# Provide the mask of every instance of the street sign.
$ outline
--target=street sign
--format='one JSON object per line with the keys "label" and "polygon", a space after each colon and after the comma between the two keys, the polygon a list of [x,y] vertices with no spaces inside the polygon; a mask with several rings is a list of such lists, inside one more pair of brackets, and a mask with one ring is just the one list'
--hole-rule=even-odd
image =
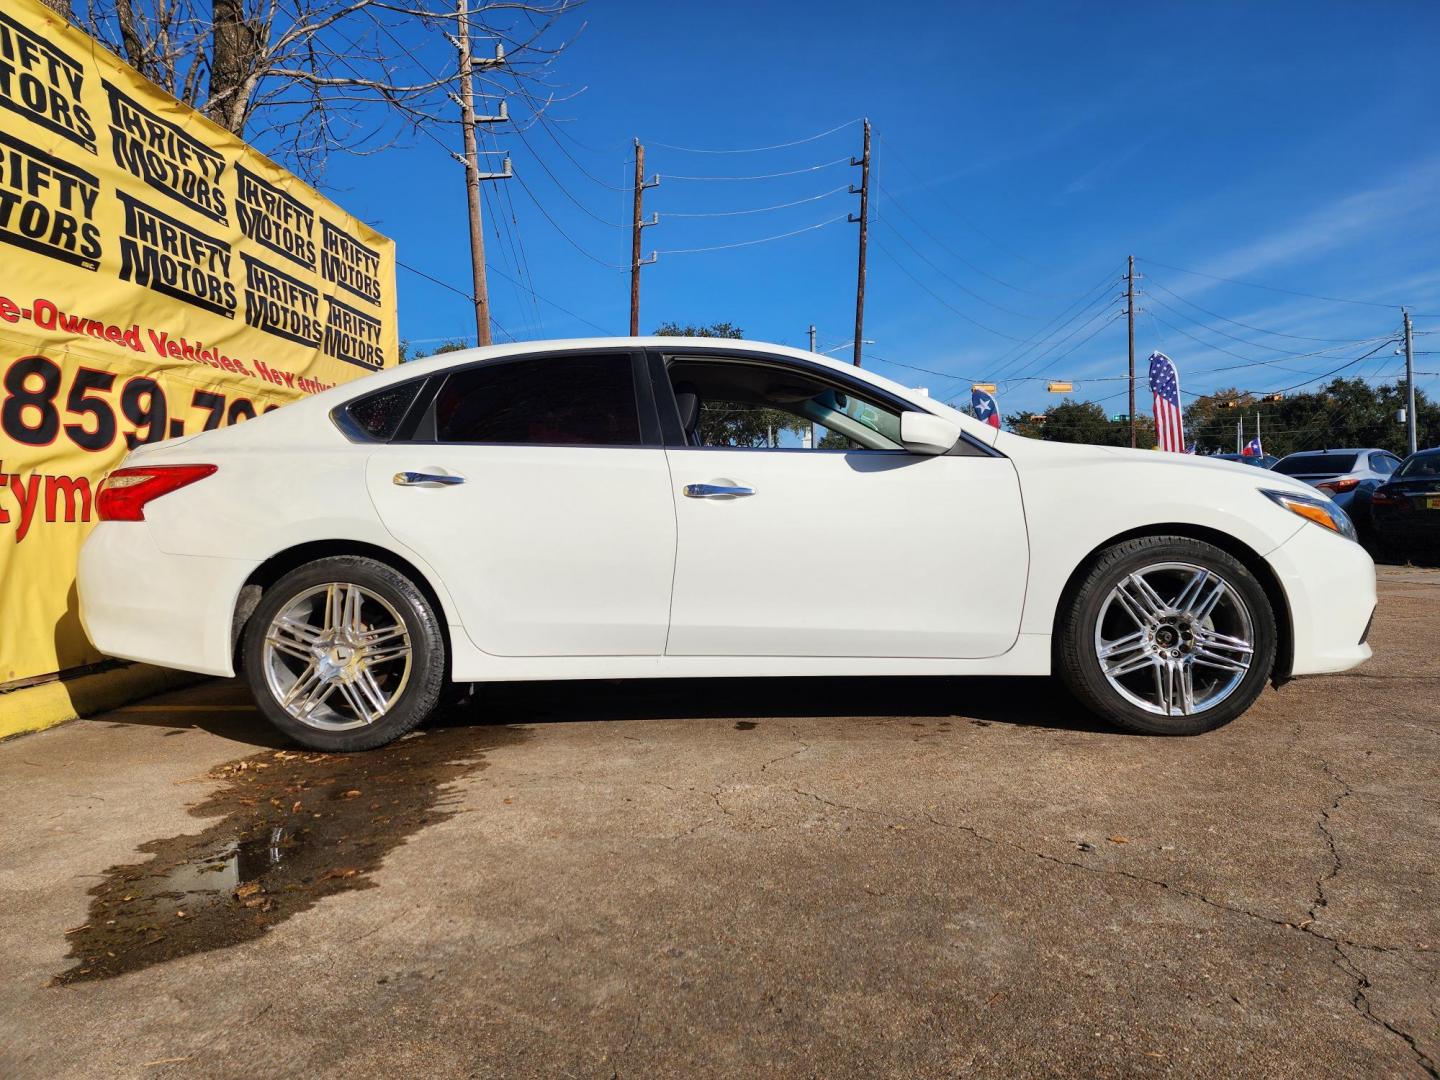
{"label": "street sign", "polygon": [[972,383],[972,391],[982,391],[988,393],[994,394],[998,386],[994,383]]}
{"label": "street sign", "polygon": [[1118,423],[1124,423],[1130,420],[1129,414],[1118,414],[1111,414],[1110,421]]}
{"label": "street sign", "polygon": [[1047,389],[1049,393],[1068,393],[1073,392],[1073,383],[1065,381],[1048,382]]}

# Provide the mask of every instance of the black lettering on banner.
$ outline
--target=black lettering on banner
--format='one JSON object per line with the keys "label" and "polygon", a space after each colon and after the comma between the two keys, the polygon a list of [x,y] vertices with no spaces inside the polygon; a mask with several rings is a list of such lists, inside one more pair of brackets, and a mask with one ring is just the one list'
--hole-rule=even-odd
{"label": "black lettering on banner", "polygon": [[205,145],[178,125],[154,114],[107,80],[101,79],[109,99],[113,156],[117,165],[184,205],[218,223],[227,224],[226,198],[219,182],[225,167],[224,156]]}
{"label": "black lettering on banner", "polygon": [[319,293],[316,287],[298,280],[243,252],[241,256],[245,267],[245,321],[247,325],[263,331],[312,348],[320,344],[323,329],[318,315]]}
{"label": "black lettering on banner", "polygon": [[100,182],[96,176],[0,131],[0,241],[92,271],[97,269],[101,254],[100,233],[94,217]]}
{"label": "black lettering on banner", "polygon": [[0,107],[10,110],[53,133],[68,139],[93,154],[97,153],[94,128],[87,110],[81,103],[84,73],[81,64],[42,35],[22,25],[6,14],[0,12]]}
{"label": "black lettering on banner", "polygon": [[384,356],[381,344],[381,324],[379,319],[350,307],[332,297],[327,297],[328,308],[324,336],[324,352],[337,359],[369,369],[380,369],[384,364]]}
{"label": "black lettering on banner", "polygon": [[237,163],[235,167],[237,182],[236,212],[240,228],[244,235],[308,270],[315,270],[315,246],[313,238],[314,211],[281,189],[271,184]]}
{"label": "black lettering on banner", "polygon": [[322,219],[322,276],[372,304],[379,305],[381,301],[380,271],[380,256],[378,252],[359,242],[329,222]]}
{"label": "black lettering on banner", "polygon": [[236,305],[236,290],[230,279],[231,249],[227,243],[203,233],[149,206],[125,192],[115,191],[125,210],[124,232],[120,239],[120,278],[232,319]]}

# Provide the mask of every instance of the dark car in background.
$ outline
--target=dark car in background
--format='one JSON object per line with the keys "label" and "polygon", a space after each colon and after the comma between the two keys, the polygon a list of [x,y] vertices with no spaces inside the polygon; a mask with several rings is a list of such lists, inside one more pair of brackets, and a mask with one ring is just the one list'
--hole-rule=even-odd
{"label": "dark car in background", "polygon": [[1385,553],[1429,561],[1440,561],[1440,447],[1416,452],[1406,459],[1387,482],[1377,487],[1370,495],[1370,523],[1376,546]]}
{"label": "dark car in background", "polygon": [[1371,491],[1389,479],[1400,464],[1400,459],[1389,451],[1373,448],[1348,448],[1297,452],[1286,456],[1273,467],[1274,471],[1306,482],[1323,491],[1353,518],[1368,500]]}

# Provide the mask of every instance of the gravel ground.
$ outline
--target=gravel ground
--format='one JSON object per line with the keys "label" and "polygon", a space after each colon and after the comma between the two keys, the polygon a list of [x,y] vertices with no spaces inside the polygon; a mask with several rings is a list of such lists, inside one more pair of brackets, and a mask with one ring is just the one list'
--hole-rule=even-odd
{"label": "gravel ground", "polygon": [[1384,568],[1373,661],[1354,673],[1294,682],[1224,730],[1184,741],[1125,736],[1091,722],[1041,680],[855,680],[533,685],[487,688],[440,726],[378,754],[341,759],[290,753],[262,725],[239,686],[219,681],[0,746],[0,786],[10,801],[0,841],[0,1076],[418,1075],[483,1077],[1440,1076],[1440,769],[1440,572]]}

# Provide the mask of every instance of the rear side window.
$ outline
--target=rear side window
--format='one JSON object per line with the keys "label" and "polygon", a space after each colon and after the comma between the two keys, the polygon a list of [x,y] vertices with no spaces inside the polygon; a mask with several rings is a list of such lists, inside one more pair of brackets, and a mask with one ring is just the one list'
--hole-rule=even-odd
{"label": "rear side window", "polygon": [[1284,459],[1274,467],[1274,471],[1291,476],[1314,474],[1343,474],[1353,470],[1357,456],[1353,453],[1314,453],[1290,456]]}
{"label": "rear side window", "polygon": [[451,374],[435,400],[436,437],[440,442],[621,446],[642,444],[629,354],[594,355],[548,357],[477,365]]}
{"label": "rear side window", "polygon": [[1385,454],[1373,455],[1370,460],[1372,470],[1383,475],[1387,475],[1394,472],[1399,463],[1397,459]]}
{"label": "rear side window", "polygon": [[409,407],[414,400],[423,380],[413,380],[365,396],[350,403],[345,409],[349,419],[366,437],[385,442],[394,436]]}

